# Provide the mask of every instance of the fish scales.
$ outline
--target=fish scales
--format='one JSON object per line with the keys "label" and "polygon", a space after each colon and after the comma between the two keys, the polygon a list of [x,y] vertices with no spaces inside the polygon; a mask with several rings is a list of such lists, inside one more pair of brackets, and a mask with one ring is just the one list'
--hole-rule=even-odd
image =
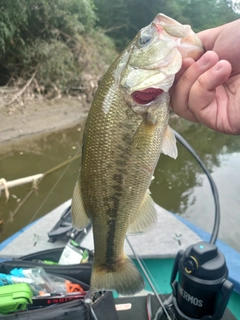
{"label": "fish scales", "polygon": [[[171,24],[177,24],[178,28],[185,27],[170,18],[160,14],[155,19],[151,25],[143,29],[139,33],[108,70],[104,76],[95,95],[84,130],[81,167],[78,181],[74,191],[72,204],[73,222],[76,227],[83,228],[90,220],[93,226],[94,244],[94,257],[90,291],[109,289],[114,289],[123,294],[129,294],[134,293],[142,289],[144,285],[143,279],[132,262],[124,253],[124,241],[127,233],[142,233],[156,224],[156,211],[148,190],[160,153],[163,152],[175,158],[177,154],[174,135],[168,125],[169,115],[169,96],[168,91],[174,79],[174,75],[181,67],[182,56],[177,49],[177,37],[165,31],[164,23],[171,29]],[[202,49],[190,31],[191,41],[196,48],[198,55],[202,53]],[[189,29],[183,28],[182,33],[189,35]],[[158,58],[157,51],[162,51]]]}
{"label": "fish scales", "polygon": [[[95,262],[100,265],[104,262],[105,266],[111,269],[112,263],[117,257],[122,255],[122,250],[123,244],[130,220],[137,210],[144,195],[150,183],[153,171],[159,156],[160,150],[155,146],[161,143],[162,130],[165,130],[164,125],[153,137],[152,144],[150,140],[143,153],[139,158],[130,148],[134,135],[142,120],[139,116],[129,109],[121,96],[116,93],[116,89],[113,89],[114,93],[107,101],[101,102],[95,100],[99,104],[91,109],[96,111],[90,117],[92,123],[86,124],[83,153],[83,161],[80,179],[85,187],[82,191],[83,196],[88,204],[86,205],[87,211],[93,222],[93,225],[96,231],[98,241],[94,245],[96,253],[95,258]],[[166,104],[166,108],[158,109],[157,113],[163,113],[163,117],[166,127],[168,118],[168,107]],[[106,86],[104,78],[97,94],[103,97]],[[107,116],[103,111],[105,103],[110,105]],[[89,177],[89,171],[96,167],[94,174]],[[88,146],[92,146],[93,142],[96,147],[95,151]],[[88,194],[88,190],[98,190],[94,193]],[[90,127],[95,127],[92,133]],[[127,209],[128,216],[124,215]],[[106,216],[101,213],[106,211]],[[114,239],[118,239],[115,244]],[[103,250],[107,255],[103,255]],[[99,251],[100,256],[96,255]],[[131,186],[135,186],[134,190]]]}

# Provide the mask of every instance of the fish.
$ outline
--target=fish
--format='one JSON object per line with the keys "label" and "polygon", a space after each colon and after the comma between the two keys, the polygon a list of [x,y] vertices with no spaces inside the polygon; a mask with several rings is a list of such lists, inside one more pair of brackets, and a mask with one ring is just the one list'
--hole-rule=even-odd
{"label": "fish", "polygon": [[82,154],[79,177],[75,186],[72,201],[72,220],[75,228],[82,229],[90,222],[92,223],[94,243],[94,255],[90,285],[90,292],[102,290],[114,290],[123,295],[134,294],[144,288],[144,282],[143,278],[130,258],[124,252],[124,242],[127,234],[142,234],[156,225],[157,217],[156,208],[149,192],[149,187],[161,152],[173,158],[177,157],[176,139],[172,130],[168,125],[169,115],[169,90],[174,81],[175,75],[181,68],[183,58],[190,57],[197,60],[203,53],[203,47],[199,39],[189,25],[183,25],[163,14],[158,14],[150,24],[139,31],[136,36],[111,65],[103,77],[94,97],[84,128]]}

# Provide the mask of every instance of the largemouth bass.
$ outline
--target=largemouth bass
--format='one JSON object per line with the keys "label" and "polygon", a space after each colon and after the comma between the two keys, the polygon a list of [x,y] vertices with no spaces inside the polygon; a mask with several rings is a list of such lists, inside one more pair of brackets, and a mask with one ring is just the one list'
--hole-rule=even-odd
{"label": "largemouth bass", "polygon": [[175,158],[177,157],[176,141],[173,133],[168,125],[169,113],[169,89],[173,83],[175,75],[180,69],[183,57],[189,56],[196,59],[204,52],[200,41],[189,26],[181,24],[162,14],[158,14],[150,25],[142,29],[106,72],[95,95],[87,120],[84,132],[80,174],[74,191],[72,203],[73,223],[76,228],[82,229],[91,221],[93,226],[94,246],[94,257],[90,287],[91,291],[107,289],[112,289],[121,294],[133,294],[141,290],[145,285],[142,277],[131,260],[123,253],[124,241],[127,233],[142,233],[156,224],[157,216],[153,201],[149,194],[148,189],[161,152]]}

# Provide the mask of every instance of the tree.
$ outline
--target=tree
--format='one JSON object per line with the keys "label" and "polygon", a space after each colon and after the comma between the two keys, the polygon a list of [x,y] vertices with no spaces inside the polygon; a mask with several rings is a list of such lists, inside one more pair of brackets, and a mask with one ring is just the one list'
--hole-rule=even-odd
{"label": "tree", "polygon": [[108,52],[115,53],[112,42],[101,32],[95,29],[97,17],[93,0],[56,0],[52,1],[46,0],[1,0],[0,5],[0,73],[2,81],[0,85],[4,85],[10,81],[13,83],[18,79],[27,80],[33,76],[38,83],[38,87],[45,93],[55,88],[62,92],[66,91],[69,83],[79,85],[82,72],[91,67],[93,73],[97,73],[101,72],[99,57],[94,53],[102,48],[97,49],[96,46],[102,47],[106,44],[106,54],[103,54],[102,63],[106,63],[109,56]]}
{"label": "tree", "polygon": [[215,27],[234,20],[238,18],[238,17],[227,4],[226,1],[222,0],[218,1],[214,0],[207,0],[203,1],[199,0],[189,0],[183,11],[184,16],[189,19],[189,22],[195,32],[197,32],[206,29]]}
{"label": "tree", "polygon": [[109,36],[114,39],[116,45],[119,50],[123,49],[129,41],[129,37],[128,32],[130,20],[129,14],[128,5],[126,0],[117,0],[113,1],[109,0],[95,0],[95,3],[97,10],[96,12],[98,17],[97,26],[101,27],[105,33]]}
{"label": "tree", "polygon": [[204,29],[214,27],[234,20],[238,18],[238,15],[234,13],[224,0],[170,0],[151,0],[147,1],[143,0],[127,0],[129,1],[117,0],[113,2],[110,0],[95,0],[95,2],[99,19],[97,24],[106,30],[108,35],[111,36],[118,45],[118,48],[122,50],[141,28],[147,25],[153,20],[157,13],[163,13],[171,17],[184,24],[190,24],[194,30],[197,32]]}

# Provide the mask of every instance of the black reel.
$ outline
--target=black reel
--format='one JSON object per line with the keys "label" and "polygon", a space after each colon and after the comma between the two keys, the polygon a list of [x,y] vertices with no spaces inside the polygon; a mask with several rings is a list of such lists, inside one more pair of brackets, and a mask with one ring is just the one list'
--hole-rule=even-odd
{"label": "black reel", "polygon": [[[171,278],[171,284],[173,291],[173,304],[175,315],[178,320],[218,320],[222,318],[224,312],[233,289],[233,285],[228,279],[227,281],[228,271],[224,256],[215,245],[207,242],[200,242],[187,248],[186,251],[181,250],[176,257]],[[175,279],[178,274],[178,280]]]}

